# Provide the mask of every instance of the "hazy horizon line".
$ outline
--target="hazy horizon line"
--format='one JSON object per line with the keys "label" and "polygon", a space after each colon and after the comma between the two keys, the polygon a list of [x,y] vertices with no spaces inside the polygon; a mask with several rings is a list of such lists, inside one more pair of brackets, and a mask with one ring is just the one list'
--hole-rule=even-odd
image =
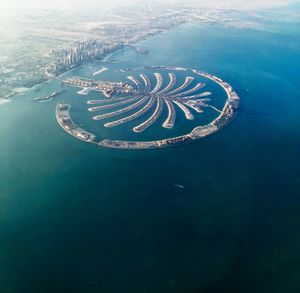
{"label": "hazy horizon line", "polygon": [[17,0],[11,0],[0,4],[0,10],[41,10],[80,9],[88,10],[87,9],[89,5],[91,9],[100,8],[98,9],[112,8],[118,6],[123,7],[146,6],[161,6],[172,5],[193,6],[196,8],[221,9],[230,9],[243,10],[278,7],[283,6],[287,6],[293,3],[300,3],[300,0],[265,0],[267,1],[259,0],[255,0],[245,3],[244,0],[222,0],[222,3],[218,0],[210,0],[212,1],[205,0],[200,2],[195,0],[183,1],[185,0],[152,0],[149,4],[148,0],[141,1],[137,0],[129,0],[125,2],[118,0],[88,0],[84,1],[84,7],[82,7],[83,3],[82,0],[73,1],[71,0],[47,0],[42,2],[37,0],[26,0],[21,3]]}

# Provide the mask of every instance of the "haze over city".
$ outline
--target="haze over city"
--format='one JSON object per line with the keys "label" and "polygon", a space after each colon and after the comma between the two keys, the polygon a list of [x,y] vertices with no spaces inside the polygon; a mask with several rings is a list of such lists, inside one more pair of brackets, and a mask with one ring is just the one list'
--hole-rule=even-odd
{"label": "haze over city", "polygon": [[15,0],[7,1],[1,0],[0,5],[1,9],[13,8],[20,9],[45,9],[80,8],[92,8],[99,9],[103,7],[116,6],[114,5],[133,7],[136,5],[146,4],[150,5],[157,4],[169,5],[176,4],[192,5],[198,7],[222,8],[239,9],[249,9],[265,7],[272,7],[286,5],[296,1],[286,0],[266,0],[268,1],[258,0],[249,1],[241,0],[203,0],[199,1],[195,0],[190,0],[186,1],[180,0],[167,0],[163,1],[155,0],[150,1],[142,0],[131,0],[127,1],[115,0],[90,0],[84,1],[84,7],[82,7],[82,0],[47,0],[43,1],[33,0],[24,0],[26,1]]}

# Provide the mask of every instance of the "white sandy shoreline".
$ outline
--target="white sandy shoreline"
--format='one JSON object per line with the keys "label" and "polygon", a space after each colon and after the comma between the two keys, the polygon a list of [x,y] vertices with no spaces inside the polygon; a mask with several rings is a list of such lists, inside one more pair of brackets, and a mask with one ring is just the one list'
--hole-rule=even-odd
{"label": "white sandy shoreline", "polygon": [[5,99],[0,98],[0,106],[9,102],[11,102],[11,100]]}
{"label": "white sandy shoreline", "polygon": [[98,75],[108,70],[108,68],[107,67],[103,67],[98,71],[94,72],[93,75],[94,76]]}

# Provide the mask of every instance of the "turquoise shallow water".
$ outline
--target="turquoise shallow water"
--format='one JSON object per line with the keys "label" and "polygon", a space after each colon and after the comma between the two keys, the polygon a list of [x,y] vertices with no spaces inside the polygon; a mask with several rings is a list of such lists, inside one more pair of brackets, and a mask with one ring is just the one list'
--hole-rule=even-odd
{"label": "turquoise shallow water", "polygon": [[[196,68],[212,73],[226,80],[238,91],[242,102],[239,114],[231,125],[210,138],[186,146],[154,151],[119,151],[100,148],[79,141],[66,134],[56,123],[54,112],[57,100],[72,98],[75,117],[81,118],[80,107],[85,97],[62,96],[48,103],[31,102],[33,97],[49,94],[61,85],[54,83],[39,86],[39,90],[17,98],[13,102],[0,106],[0,201],[0,261],[1,265],[0,292],[56,292],[293,292],[300,292],[299,272],[300,185],[299,180],[299,110],[300,102],[299,87],[300,43],[299,38],[290,34],[250,30],[226,29],[219,26],[186,25],[142,42],[142,46],[150,49],[151,55],[144,57],[127,50],[119,52],[115,58],[132,67],[144,65],[174,65]],[[91,64],[74,71],[81,75],[88,74],[100,65]],[[184,189],[178,188],[174,184],[184,185]]]}

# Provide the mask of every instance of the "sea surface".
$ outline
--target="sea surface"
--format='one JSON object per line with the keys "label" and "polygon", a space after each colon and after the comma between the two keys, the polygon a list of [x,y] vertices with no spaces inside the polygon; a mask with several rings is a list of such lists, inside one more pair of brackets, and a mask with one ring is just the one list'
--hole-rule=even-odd
{"label": "sea surface", "polygon": [[[226,27],[219,25],[187,24],[142,42],[140,46],[151,50],[148,56],[138,55],[131,49],[122,50],[110,57],[120,63],[113,65],[93,63],[77,68],[64,76],[79,75],[89,77],[103,66],[111,68],[93,78],[118,79],[111,67],[134,67],[151,65],[164,65],[196,68],[216,75],[230,83],[240,95],[241,107],[237,118],[226,128],[206,139],[187,145],[152,151],[131,151],[106,149],[77,140],[63,131],[55,120],[55,105],[62,101],[71,103],[73,119],[85,125],[86,101],[90,96],[79,96],[74,88],[69,88],[49,102],[37,102],[32,100],[62,89],[58,81],[41,84],[33,90],[14,98],[12,102],[0,105],[0,293],[38,293],[161,292],[214,293],[224,292],[263,293],[300,292],[300,155],[300,121],[299,117],[300,101],[300,40],[295,27],[276,24],[276,30],[264,29],[243,29]],[[101,127],[87,126],[105,136]],[[90,93],[94,98],[102,94]]]}

